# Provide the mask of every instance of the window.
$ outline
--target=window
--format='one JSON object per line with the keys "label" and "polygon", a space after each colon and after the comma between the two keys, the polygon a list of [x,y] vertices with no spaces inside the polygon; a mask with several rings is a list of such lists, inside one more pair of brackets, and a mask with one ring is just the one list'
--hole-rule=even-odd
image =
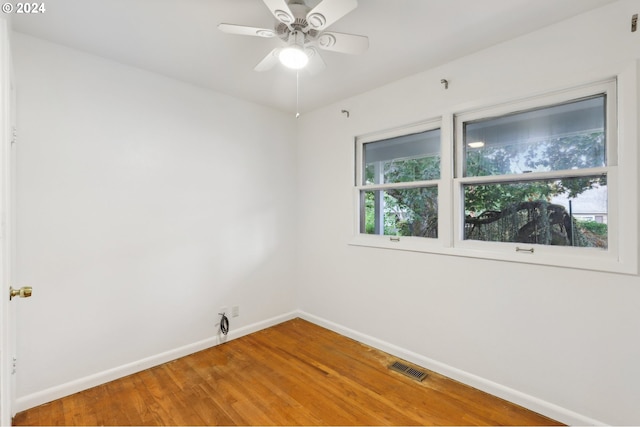
{"label": "window", "polygon": [[463,188],[465,212],[464,239],[503,242],[513,242],[563,246],[590,247],[606,249],[608,244],[608,229],[606,225],[595,227],[595,216],[587,215],[574,215],[574,210],[580,207],[584,210],[590,209],[599,192],[604,192],[603,209],[607,209],[606,192],[606,174],[530,181],[516,181],[487,184],[464,184]]}
{"label": "window", "polygon": [[473,240],[608,249],[608,230],[606,224],[596,226],[591,218],[600,213],[607,216],[608,208],[607,176],[609,171],[607,158],[608,148],[615,145],[607,136],[607,97],[612,95],[611,87],[604,86],[597,89],[603,92],[591,96],[518,112],[494,116],[495,110],[482,111],[478,114],[490,116],[478,118],[461,114],[458,118],[461,136],[460,149],[463,153],[461,175],[465,178],[461,181],[464,212],[464,225],[463,240]]}
{"label": "window", "polygon": [[[613,80],[463,112],[447,111],[438,120],[356,138],[356,173],[355,177],[356,235],[350,244],[413,251],[636,274],[638,266],[638,163],[636,146],[639,102],[634,96],[640,86],[638,68],[635,64]],[[619,136],[624,142],[624,156],[618,157]]]}
{"label": "window", "polygon": [[361,160],[357,182],[360,211],[358,227],[361,233],[390,236],[415,236],[429,238],[437,238],[438,228],[438,184],[440,177],[440,156],[441,134],[436,122],[431,124],[410,128],[411,133],[385,137],[381,139],[361,138],[358,143],[359,156]]}

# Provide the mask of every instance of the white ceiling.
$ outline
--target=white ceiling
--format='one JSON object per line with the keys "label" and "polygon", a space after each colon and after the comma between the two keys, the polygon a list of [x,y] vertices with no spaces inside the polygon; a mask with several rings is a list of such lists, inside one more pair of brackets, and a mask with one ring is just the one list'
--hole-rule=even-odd
{"label": "white ceiling", "polygon": [[[47,0],[45,13],[36,15],[11,15],[14,30],[53,41],[74,48],[200,86],[289,112],[296,112],[296,74],[282,66],[260,73],[253,71],[254,66],[272,49],[280,45],[280,40],[223,34],[216,26],[222,22],[269,28],[273,28],[273,17],[262,0]],[[562,20],[617,0],[361,0],[357,8],[331,26],[330,30],[369,36],[370,46],[366,53],[357,56],[324,51],[320,52],[328,68],[316,75],[300,74],[300,111],[308,111],[369,90]],[[309,0],[310,7],[319,0]]]}

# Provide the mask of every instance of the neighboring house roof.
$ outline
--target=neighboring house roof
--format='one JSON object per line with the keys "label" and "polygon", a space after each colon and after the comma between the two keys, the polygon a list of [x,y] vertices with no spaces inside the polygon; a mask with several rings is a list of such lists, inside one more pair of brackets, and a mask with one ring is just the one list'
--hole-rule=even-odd
{"label": "neighboring house roof", "polygon": [[571,200],[571,208],[573,214],[602,214],[606,215],[608,212],[608,192],[606,186],[599,186],[586,191],[574,198],[570,199],[564,196],[560,196],[554,197],[551,201],[551,203],[563,205],[569,211],[569,200]]}

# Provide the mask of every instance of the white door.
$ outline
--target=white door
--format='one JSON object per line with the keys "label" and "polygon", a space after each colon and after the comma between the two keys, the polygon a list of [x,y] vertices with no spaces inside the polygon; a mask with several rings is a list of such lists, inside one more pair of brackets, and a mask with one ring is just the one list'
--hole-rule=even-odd
{"label": "white door", "polygon": [[14,227],[14,175],[15,171],[14,164],[16,131],[15,124],[15,94],[11,77],[11,61],[9,45],[9,32],[7,22],[4,17],[0,19],[0,425],[11,425],[11,419],[14,414],[15,358],[15,317],[16,301],[11,301],[10,294],[11,285],[13,280],[13,266],[15,250],[13,231]]}

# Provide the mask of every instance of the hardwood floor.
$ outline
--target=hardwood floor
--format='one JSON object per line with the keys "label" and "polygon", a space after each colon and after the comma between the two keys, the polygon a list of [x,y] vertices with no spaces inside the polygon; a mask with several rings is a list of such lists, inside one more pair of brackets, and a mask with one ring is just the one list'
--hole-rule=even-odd
{"label": "hardwood floor", "polygon": [[394,357],[300,319],[295,319],[273,327],[162,365],[17,414],[13,425],[559,425],[557,422],[432,372],[422,383],[387,369]]}

